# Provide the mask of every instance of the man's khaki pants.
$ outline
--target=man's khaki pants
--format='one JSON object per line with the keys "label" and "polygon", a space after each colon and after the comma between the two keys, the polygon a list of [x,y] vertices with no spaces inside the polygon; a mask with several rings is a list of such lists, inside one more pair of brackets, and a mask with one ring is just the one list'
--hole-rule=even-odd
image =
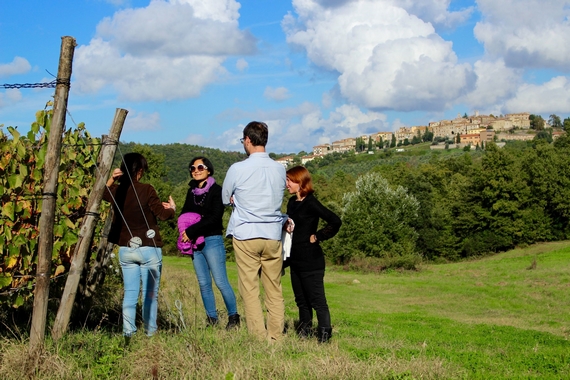
{"label": "man's khaki pants", "polygon": [[[278,340],[282,335],[284,327],[284,302],[281,285],[282,257],[282,244],[280,240],[255,239],[241,240],[233,239],[233,243],[238,271],[238,288],[244,304],[246,323],[249,332],[263,339]],[[265,294],[265,307],[267,311],[267,329],[264,322],[264,318],[260,300],[260,291],[259,284],[260,278]]]}

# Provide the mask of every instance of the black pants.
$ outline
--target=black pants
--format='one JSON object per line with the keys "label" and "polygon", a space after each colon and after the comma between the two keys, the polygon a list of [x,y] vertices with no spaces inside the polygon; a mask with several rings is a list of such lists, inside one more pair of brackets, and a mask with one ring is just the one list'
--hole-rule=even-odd
{"label": "black pants", "polygon": [[324,277],[325,269],[321,270],[305,272],[300,272],[292,268],[290,269],[292,286],[295,296],[295,300],[299,310],[300,323],[311,323],[313,315],[313,308],[316,313],[319,327],[331,328],[330,314],[325,295],[324,282]]}

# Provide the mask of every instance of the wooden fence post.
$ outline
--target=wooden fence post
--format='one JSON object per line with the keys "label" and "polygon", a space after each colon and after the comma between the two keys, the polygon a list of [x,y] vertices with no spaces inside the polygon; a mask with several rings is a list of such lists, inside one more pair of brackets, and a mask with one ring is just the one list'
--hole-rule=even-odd
{"label": "wooden fence post", "polygon": [[40,219],[40,228],[37,271],[36,272],[36,285],[35,289],[29,351],[31,360],[37,357],[43,347],[48,303],[53,249],[53,238],[58,176],[62,142],[62,134],[64,130],[74,51],[76,44],[75,38],[65,35],[62,40],[56,87],[55,91],[52,123],[49,135],[48,148],[45,160],[44,184],[42,208]]}
{"label": "wooden fence post", "polygon": [[90,271],[85,281],[84,287],[82,291],[82,295],[87,298],[92,298],[98,286],[100,286],[104,280],[105,276],[105,271],[108,266],[109,256],[115,245],[114,243],[108,243],[108,237],[111,229],[114,212],[113,208],[110,208],[108,215],[101,233],[97,250],[97,255],[94,264],[90,266]]}
{"label": "wooden fence post", "polygon": [[76,245],[66,283],[52,331],[52,336],[56,341],[66,332],[69,322],[79,283],[83,270],[87,255],[90,250],[92,241],[93,234],[99,214],[99,210],[104,191],[106,190],[106,184],[120,136],[128,111],[123,109],[117,109],[109,135],[108,139],[104,141],[103,147],[100,152],[99,167],[96,178],[94,187],[91,193],[87,204],[85,216],[83,219],[78,241]]}

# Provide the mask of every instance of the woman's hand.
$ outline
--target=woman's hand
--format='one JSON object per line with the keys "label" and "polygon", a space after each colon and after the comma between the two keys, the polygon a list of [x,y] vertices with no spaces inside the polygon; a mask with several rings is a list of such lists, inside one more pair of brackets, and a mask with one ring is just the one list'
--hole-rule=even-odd
{"label": "woman's hand", "polygon": [[176,208],[176,205],[172,197],[173,196],[169,196],[169,198],[168,202],[162,202],[163,207],[166,209],[173,209],[175,212]]}
{"label": "woman's hand", "polygon": [[315,243],[317,242],[317,238],[315,234],[314,234],[310,236],[310,243]]}
{"label": "woman's hand", "polygon": [[294,230],[295,225],[292,219],[290,218],[285,222],[284,227],[284,228],[288,233],[292,233]]}
{"label": "woman's hand", "polygon": [[123,173],[119,168],[115,168],[117,169],[114,169],[111,176],[107,182],[107,186],[109,187],[110,186],[118,179],[123,175]]}
{"label": "woman's hand", "polygon": [[185,242],[189,242],[189,238],[187,236],[185,231],[183,231],[181,237],[182,237],[182,241]]}

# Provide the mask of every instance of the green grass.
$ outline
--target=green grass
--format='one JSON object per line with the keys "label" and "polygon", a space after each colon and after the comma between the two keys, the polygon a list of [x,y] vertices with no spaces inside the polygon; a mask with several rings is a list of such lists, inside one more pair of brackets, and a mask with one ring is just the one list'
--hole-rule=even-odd
{"label": "green grass", "polygon": [[[449,264],[425,265],[417,272],[392,271],[378,275],[344,271],[329,267],[325,278],[326,288],[334,329],[332,342],[326,345],[300,340],[290,330],[277,345],[255,341],[244,328],[235,331],[205,328],[205,317],[191,261],[184,257],[166,257],[161,292],[161,332],[152,339],[138,334],[127,348],[124,344],[115,320],[115,328],[85,329],[72,332],[58,342],[46,341],[46,349],[35,370],[27,358],[27,339],[5,339],[0,344],[0,372],[5,379],[21,379],[23,374],[42,379],[145,379],[149,378],[174,379],[467,379],[570,379],[570,296],[570,269],[568,265],[570,241],[535,245],[476,260]],[[288,274],[283,279],[287,324],[291,327],[297,314]],[[237,289],[236,264],[229,262],[228,268],[231,284]],[[226,319],[220,295],[216,290],[222,321]]]}

